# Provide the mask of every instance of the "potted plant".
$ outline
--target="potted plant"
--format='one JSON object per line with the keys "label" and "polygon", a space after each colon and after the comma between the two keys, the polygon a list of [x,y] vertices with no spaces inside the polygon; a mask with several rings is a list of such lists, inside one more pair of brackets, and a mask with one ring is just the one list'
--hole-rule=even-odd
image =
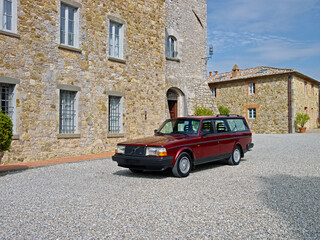
{"label": "potted plant", "polygon": [[1,160],[4,155],[4,152],[8,150],[9,150],[11,144],[12,138],[13,132],[12,134],[12,129],[13,125],[11,120],[9,116],[5,114],[0,110],[0,163],[1,165]]}
{"label": "potted plant", "polygon": [[304,133],[306,132],[306,128],[305,125],[310,119],[309,115],[304,113],[298,113],[296,116],[296,123],[299,127],[300,125],[299,129],[300,133]]}

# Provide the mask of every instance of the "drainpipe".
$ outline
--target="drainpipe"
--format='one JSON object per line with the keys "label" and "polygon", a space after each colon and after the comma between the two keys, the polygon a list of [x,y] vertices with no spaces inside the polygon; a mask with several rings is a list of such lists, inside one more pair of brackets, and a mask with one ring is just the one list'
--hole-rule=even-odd
{"label": "drainpipe", "polygon": [[288,77],[288,133],[292,133],[292,77],[290,74]]}

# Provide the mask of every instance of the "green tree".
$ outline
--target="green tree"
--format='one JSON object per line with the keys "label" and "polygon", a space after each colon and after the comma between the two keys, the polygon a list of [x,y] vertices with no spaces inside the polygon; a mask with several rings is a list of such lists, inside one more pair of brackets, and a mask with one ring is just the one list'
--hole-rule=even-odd
{"label": "green tree", "polygon": [[12,130],[13,124],[9,116],[5,114],[0,110],[0,154],[8,150],[9,150],[12,141],[12,137],[13,133]]}
{"label": "green tree", "polygon": [[210,116],[214,115],[214,114],[212,110],[206,108],[196,107],[194,113],[195,116]]}
{"label": "green tree", "polygon": [[220,114],[227,115],[228,115],[230,111],[229,110],[229,109],[222,106],[219,106],[218,109]]}

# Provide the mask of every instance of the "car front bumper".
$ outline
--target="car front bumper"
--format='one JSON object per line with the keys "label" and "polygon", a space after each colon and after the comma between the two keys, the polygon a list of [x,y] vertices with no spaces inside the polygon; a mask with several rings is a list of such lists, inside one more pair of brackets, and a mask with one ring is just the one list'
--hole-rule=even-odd
{"label": "car front bumper", "polygon": [[171,167],[172,164],[174,159],[173,157],[157,157],[131,156],[119,154],[115,154],[112,158],[112,160],[117,162],[118,166],[128,168],[140,170],[158,171],[162,171],[166,169]]}

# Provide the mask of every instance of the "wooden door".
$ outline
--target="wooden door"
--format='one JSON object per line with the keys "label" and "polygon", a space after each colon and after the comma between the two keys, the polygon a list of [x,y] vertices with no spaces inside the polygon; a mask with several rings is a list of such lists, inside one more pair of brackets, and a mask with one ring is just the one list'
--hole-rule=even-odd
{"label": "wooden door", "polygon": [[177,101],[175,100],[168,100],[168,101],[170,116],[171,120],[173,118],[177,118]]}

